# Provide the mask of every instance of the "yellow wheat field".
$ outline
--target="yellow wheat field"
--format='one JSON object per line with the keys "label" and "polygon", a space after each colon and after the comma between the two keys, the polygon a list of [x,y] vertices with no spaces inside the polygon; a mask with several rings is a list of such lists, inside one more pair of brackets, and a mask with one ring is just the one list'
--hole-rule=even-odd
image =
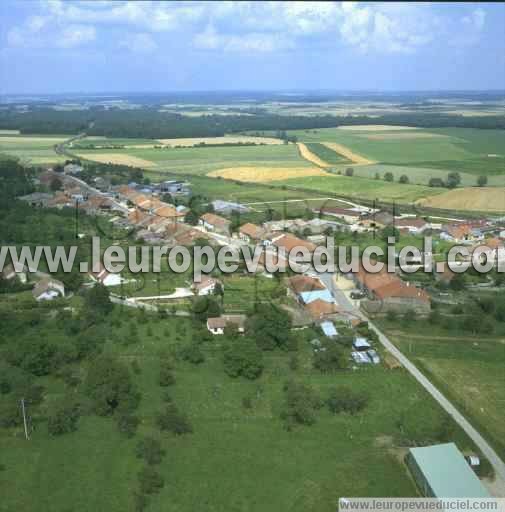
{"label": "yellow wheat field", "polygon": [[124,154],[114,153],[91,154],[87,153],[78,153],[77,156],[84,159],[88,159],[96,161],[102,163],[110,163],[114,164],[131,166],[140,167],[152,167],[156,165],[154,162],[133,156]]}
{"label": "yellow wheat field", "polygon": [[505,212],[505,187],[493,187],[485,188],[473,187],[467,188],[454,189],[435,196],[430,197],[419,200],[418,203],[424,206],[438,208],[497,212]]}
{"label": "yellow wheat field", "polygon": [[279,139],[266,137],[244,136],[225,136],[221,137],[211,137],[189,138],[158,139],[158,142],[164,145],[173,147],[178,146],[190,147],[199,144],[211,145],[245,143],[268,144],[281,144],[284,142]]}
{"label": "yellow wheat field", "polygon": [[362,165],[367,165],[377,163],[374,161],[366,158],[354,152],[345,146],[337,143],[329,142],[322,142],[322,144],[330,149],[343,156],[355,164]]}
{"label": "yellow wheat field", "polygon": [[431,138],[449,138],[447,135],[427,132],[417,131],[412,132],[390,133],[366,134],[368,135],[360,135],[360,137],[363,137],[369,140],[403,140]]}
{"label": "yellow wheat field", "polygon": [[319,167],[326,168],[330,167],[330,164],[318,157],[317,155],[310,151],[306,145],[302,143],[297,143],[298,149],[299,147],[300,154],[303,158]]}
{"label": "yellow wheat field", "polygon": [[227,168],[210,172],[207,176],[216,178],[218,177],[240,181],[261,183],[260,182],[278,181],[293,178],[320,176],[329,176],[330,174],[319,168],[297,167],[289,167],[285,168],[273,167],[235,167],[233,168]]}

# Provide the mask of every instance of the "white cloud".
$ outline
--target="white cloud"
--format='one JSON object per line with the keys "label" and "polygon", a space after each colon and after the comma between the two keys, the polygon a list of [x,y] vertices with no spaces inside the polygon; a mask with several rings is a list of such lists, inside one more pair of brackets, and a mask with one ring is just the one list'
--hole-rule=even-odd
{"label": "white cloud", "polygon": [[158,48],[158,44],[154,40],[150,34],[144,33],[139,33],[128,37],[120,42],[119,45],[120,48],[126,48],[132,52],[140,54],[144,53],[145,54],[154,52]]}
{"label": "white cloud", "polygon": [[467,47],[475,45],[480,41],[481,35],[485,25],[486,18],[486,14],[484,10],[480,8],[477,8],[467,15],[463,16],[459,21],[459,24],[454,27],[452,32],[454,35],[449,39],[449,43],[453,46]]}
{"label": "white cloud", "polygon": [[196,35],[193,41],[194,48],[209,50],[217,50],[227,52],[240,52],[265,53],[288,49],[294,46],[291,40],[280,35],[260,33],[250,33],[242,35],[226,35],[218,33],[210,24],[202,33]]}
{"label": "white cloud", "polygon": [[7,42],[10,47],[43,48],[70,48],[79,46],[92,41],[96,38],[96,32],[94,26],[75,24],[71,24],[64,26],[59,25],[49,16],[31,16],[22,25],[15,27],[8,31],[7,36]]}

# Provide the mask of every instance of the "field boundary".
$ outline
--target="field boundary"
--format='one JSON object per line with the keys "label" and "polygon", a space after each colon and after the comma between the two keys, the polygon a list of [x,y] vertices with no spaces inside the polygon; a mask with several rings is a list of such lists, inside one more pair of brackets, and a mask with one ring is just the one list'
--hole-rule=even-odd
{"label": "field boundary", "polygon": [[371,160],[356,153],[342,144],[331,142],[321,142],[321,144],[338,154],[349,160],[352,164],[357,165],[368,165],[377,164],[377,161]]}

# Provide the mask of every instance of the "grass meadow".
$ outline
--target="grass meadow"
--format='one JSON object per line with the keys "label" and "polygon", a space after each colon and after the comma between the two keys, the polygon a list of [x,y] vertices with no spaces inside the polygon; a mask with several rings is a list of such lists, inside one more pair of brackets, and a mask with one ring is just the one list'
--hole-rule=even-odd
{"label": "grass meadow", "polygon": [[[2,496],[0,510],[36,510],[42,512],[70,510],[124,512],[134,510],[133,494],[142,464],[135,456],[135,445],[140,436],[151,435],[160,439],[167,454],[159,468],[166,485],[150,502],[148,511],[179,512],[201,510],[216,512],[227,510],[254,512],[301,511],[334,512],[339,496],[416,496],[416,490],[403,462],[402,440],[406,429],[410,438],[419,439],[446,418],[440,409],[407,373],[401,370],[389,370],[379,367],[323,375],[312,368],[309,341],[316,333],[304,330],[298,353],[300,364],[296,371],[289,368],[290,353],[276,351],[265,354],[265,371],[257,381],[230,378],[224,372],[219,338],[203,343],[206,361],[199,366],[176,360],[174,368],[176,383],[168,391],[193,424],[194,434],[178,437],[160,433],[154,423],[155,414],[163,407],[162,395],[164,391],[157,383],[161,353],[175,349],[191,340],[194,333],[190,319],[151,319],[146,323],[138,323],[139,342],[126,347],[120,343],[135,320],[131,312],[117,308],[112,316],[119,315],[122,320],[104,349],[115,354],[126,364],[138,361],[140,373],[133,376],[143,395],[138,414],[142,421],[135,439],[121,437],[111,418],[83,417],[76,432],[51,439],[44,423],[38,424],[29,442],[24,439],[21,431],[0,430],[0,454],[5,470],[1,474]],[[290,377],[310,384],[324,397],[332,386],[344,385],[367,392],[371,398],[367,408],[356,416],[332,415],[324,409],[319,411],[316,424],[289,432],[284,429],[279,416],[282,405],[282,385]],[[48,401],[57,399],[61,383],[42,377]],[[451,436],[462,449],[472,448],[468,440],[457,428]],[[245,410],[241,402],[246,396],[252,399],[252,408]]]}
{"label": "grass meadow", "polygon": [[44,164],[63,162],[67,158],[56,154],[53,148],[55,144],[60,143],[69,138],[69,136],[63,135],[28,135],[0,134],[0,154],[17,157],[24,162],[32,164]]}

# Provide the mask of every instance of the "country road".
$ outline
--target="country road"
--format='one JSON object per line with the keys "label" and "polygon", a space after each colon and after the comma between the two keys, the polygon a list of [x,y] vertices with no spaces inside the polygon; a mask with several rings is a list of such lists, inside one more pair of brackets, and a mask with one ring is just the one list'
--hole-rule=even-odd
{"label": "country road", "polygon": [[354,313],[368,323],[371,328],[377,333],[380,342],[426,390],[454,420],[465,432],[489,461],[494,470],[497,483],[496,488],[501,489],[499,497],[505,497],[505,463],[491,446],[471,424],[458,410],[437,388],[393,343],[368,317],[357,308],[353,306],[345,294],[337,286],[335,280],[335,274],[319,274],[320,279],[330,291],[339,304],[347,311]]}

